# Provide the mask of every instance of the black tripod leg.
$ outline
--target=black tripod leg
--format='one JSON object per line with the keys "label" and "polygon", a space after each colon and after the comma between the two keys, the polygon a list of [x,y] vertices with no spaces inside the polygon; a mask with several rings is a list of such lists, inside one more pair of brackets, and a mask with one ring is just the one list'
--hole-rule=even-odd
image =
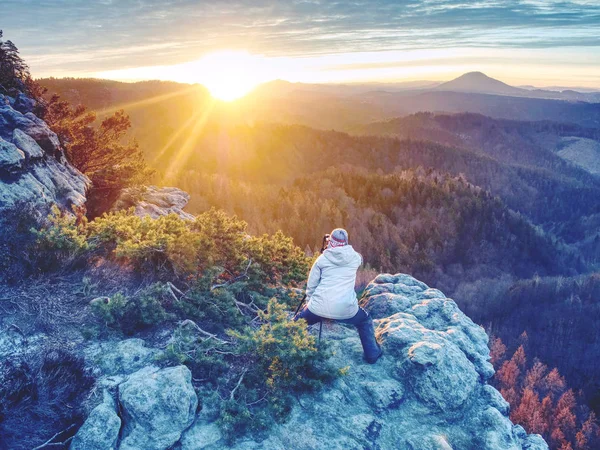
{"label": "black tripod leg", "polygon": [[320,346],[322,330],[323,320],[322,321],[321,319],[319,328],[318,343],[317,348],[321,347]]}
{"label": "black tripod leg", "polygon": [[306,298],[306,294],[305,294],[302,299],[298,305],[298,306],[294,314],[294,317],[296,317],[304,302]]}

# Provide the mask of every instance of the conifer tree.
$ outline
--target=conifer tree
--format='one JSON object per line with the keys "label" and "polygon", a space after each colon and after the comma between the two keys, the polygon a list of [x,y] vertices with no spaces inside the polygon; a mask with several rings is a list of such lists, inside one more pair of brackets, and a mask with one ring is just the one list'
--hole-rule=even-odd
{"label": "conifer tree", "polygon": [[0,29],[0,92],[13,95],[18,91],[23,91],[27,90],[27,85],[31,80],[28,67],[21,57],[15,44],[11,40],[2,41],[3,33]]}

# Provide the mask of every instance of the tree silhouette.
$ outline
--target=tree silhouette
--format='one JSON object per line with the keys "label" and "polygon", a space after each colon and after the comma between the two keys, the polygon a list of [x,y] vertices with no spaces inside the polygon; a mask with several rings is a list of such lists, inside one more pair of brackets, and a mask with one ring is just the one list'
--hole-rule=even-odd
{"label": "tree silhouette", "polygon": [[21,57],[17,48],[11,40],[2,41],[3,33],[0,29],[0,92],[7,94],[14,94],[18,91],[23,91],[27,90],[27,83],[31,81],[28,67]]}

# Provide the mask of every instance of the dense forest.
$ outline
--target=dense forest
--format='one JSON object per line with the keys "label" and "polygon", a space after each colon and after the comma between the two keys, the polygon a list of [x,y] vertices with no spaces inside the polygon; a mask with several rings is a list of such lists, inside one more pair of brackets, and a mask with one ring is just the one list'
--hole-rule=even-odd
{"label": "dense forest", "polygon": [[535,273],[555,274],[582,267],[578,258],[534,228],[526,219],[510,210],[498,198],[460,178],[425,169],[400,171],[388,175],[349,169],[333,169],[299,178],[292,185],[277,189],[270,185],[250,187],[248,183],[236,182],[219,175],[192,175],[181,185],[199,194],[192,204],[199,209],[218,205],[247,219],[256,232],[286,230],[300,246],[311,248],[318,241],[318,230],[327,230],[341,224],[348,229],[356,248],[363,253],[368,264],[378,271],[408,271],[441,288],[453,292],[462,281],[493,278],[505,273],[518,277],[531,276]]}
{"label": "dense forest", "polygon": [[600,403],[598,377],[600,366],[598,359],[590,355],[596,355],[600,350],[600,341],[596,331],[600,315],[600,307],[598,300],[600,293],[600,273],[571,277],[537,277],[527,280],[522,280],[496,288],[496,292],[490,291],[484,301],[471,301],[465,310],[489,328],[492,333],[500,337],[509,345],[514,345],[517,341],[515,337],[526,330],[529,337],[529,348],[535,351],[535,355],[544,361],[551,361],[573,385],[582,387],[596,409]]}
{"label": "dense forest", "polygon": [[[512,209],[519,212],[559,240],[577,247],[579,252],[593,264],[599,256],[587,244],[598,235],[597,229],[588,225],[598,220],[600,206],[596,200],[600,195],[600,179],[556,157],[553,152],[532,146],[532,159],[545,161],[554,158],[555,167],[539,168],[532,161],[529,165],[505,162],[495,155],[459,147],[452,147],[428,141],[369,136],[355,137],[332,131],[321,131],[299,126],[261,125],[224,126],[212,123],[207,125],[193,141],[173,142],[170,149],[159,153],[154,162],[165,174],[167,183],[180,184],[194,195],[193,179],[200,173],[216,174],[254,184],[273,183],[277,185],[287,185],[296,177],[319,171],[326,167],[357,167],[373,171],[380,170],[385,173],[419,167],[432,168],[458,176],[462,174],[470,182],[485,189],[498,196]],[[187,149],[173,159],[173,152],[178,148]]]}

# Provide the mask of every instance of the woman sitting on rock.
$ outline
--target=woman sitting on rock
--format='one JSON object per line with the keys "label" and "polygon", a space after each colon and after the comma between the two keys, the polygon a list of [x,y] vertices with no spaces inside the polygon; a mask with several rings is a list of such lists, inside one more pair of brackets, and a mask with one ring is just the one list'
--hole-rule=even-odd
{"label": "woman sitting on rock", "polygon": [[348,243],[348,233],[343,228],[337,228],[332,231],[326,248],[313,264],[308,279],[306,293],[307,302],[303,309],[299,311],[293,320],[305,319],[309,326],[325,319],[331,319],[356,326],[363,348],[365,360],[373,365],[381,355],[382,351],[375,338],[372,319],[364,309],[359,307],[355,291],[356,272],[362,263],[362,256],[353,249]]}

